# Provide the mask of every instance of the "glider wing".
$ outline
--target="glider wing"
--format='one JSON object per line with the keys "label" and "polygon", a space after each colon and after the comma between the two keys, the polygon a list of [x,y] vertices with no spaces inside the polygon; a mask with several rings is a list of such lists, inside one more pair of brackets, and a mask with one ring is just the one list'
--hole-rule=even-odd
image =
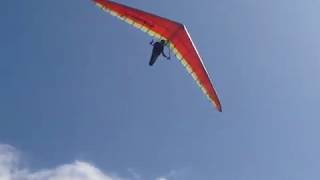
{"label": "glider wing", "polygon": [[210,101],[211,101],[218,111],[222,111],[221,105],[216,92],[210,80],[209,76],[207,72],[200,56],[186,28],[183,24],[140,10],[118,3],[108,0],[93,0],[96,4],[99,7],[122,20],[126,22],[156,38],[166,40],[171,50],[175,53],[176,57],[180,60],[182,64],[187,70],[195,80],[202,90],[207,96]]}

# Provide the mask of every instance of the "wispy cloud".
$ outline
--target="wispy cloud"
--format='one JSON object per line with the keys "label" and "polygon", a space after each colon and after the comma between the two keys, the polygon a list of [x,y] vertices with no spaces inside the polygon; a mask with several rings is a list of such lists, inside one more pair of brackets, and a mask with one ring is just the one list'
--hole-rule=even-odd
{"label": "wispy cloud", "polygon": [[168,180],[168,179],[164,177],[160,177],[155,180]]}
{"label": "wispy cloud", "polygon": [[[133,169],[129,167],[128,171],[131,176],[130,178],[125,178],[117,176],[111,173],[106,173],[102,171],[93,165],[89,163],[82,161],[76,161],[72,163],[60,165],[54,168],[50,169],[43,169],[32,171],[27,167],[21,166],[21,157],[19,151],[13,147],[9,145],[0,144],[0,180],[143,180],[142,176]],[[156,180],[171,180],[178,179],[178,174],[182,174],[176,171],[172,171],[168,173],[168,174],[154,178]]]}
{"label": "wispy cloud", "polygon": [[185,177],[187,173],[189,170],[188,168],[184,168],[184,169],[177,170],[173,170],[166,174],[155,179],[158,180],[171,180],[186,179],[186,177]]}
{"label": "wispy cloud", "polygon": [[92,165],[88,163],[80,161],[76,161],[70,164],[64,164],[52,169],[44,169],[32,172],[26,168],[20,166],[20,160],[19,153],[14,147],[7,145],[0,145],[0,179],[3,180],[124,180],[124,179],[113,175],[104,173],[100,170]]}
{"label": "wispy cloud", "polygon": [[[63,164],[51,169],[42,169],[34,171],[31,171],[30,168],[22,166],[21,160],[21,156],[18,150],[11,146],[10,145],[0,144],[0,180],[143,180],[144,178],[132,168],[129,168],[128,171],[131,177],[127,178],[116,176],[115,174],[103,172],[92,164],[82,161],[76,161],[72,163],[68,164]],[[164,175],[153,178],[156,180],[171,180],[182,179],[178,177],[185,172],[182,171],[172,171]]]}

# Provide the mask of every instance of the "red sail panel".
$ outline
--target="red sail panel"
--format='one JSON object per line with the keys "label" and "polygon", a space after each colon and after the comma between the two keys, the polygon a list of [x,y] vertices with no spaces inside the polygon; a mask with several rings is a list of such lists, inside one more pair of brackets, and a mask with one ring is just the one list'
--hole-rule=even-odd
{"label": "red sail panel", "polygon": [[190,73],[202,90],[207,96],[210,101],[211,101],[218,111],[222,111],[221,105],[216,92],[210,80],[209,76],[207,72],[200,56],[186,28],[183,24],[143,11],[130,7],[108,0],[93,0],[99,7],[122,20],[145,32],[154,37],[161,39],[167,40],[170,48],[175,54],[177,58],[181,61],[182,65],[186,67],[187,71]]}
{"label": "red sail panel", "polygon": [[172,50],[176,55],[177,58],[181,61],[182,65],[186,67],[187,71],[191,74],[194,80],[195,80],[202,90],[207,96],[210,101],[211,101],[218,111],[222,111],[221,105],[219,99],[210,79],[206,69],[198,52],[185,26],[183,30],[182,28],[177,34],[177,35],[170,40],[170,46]]}
{"label": "red sail panel", "polygon": [[182,26],[184,25],[153,14],[146,12],[130,7],[111,1],[107,0],[94,0],[95,3],[100,7],[108,12],[112,15],[117,17],[126,22],[148,33],[152,36],[154,36],[160,39],[161,38],[169,37],[174,35],[174,32],[184,27]]}

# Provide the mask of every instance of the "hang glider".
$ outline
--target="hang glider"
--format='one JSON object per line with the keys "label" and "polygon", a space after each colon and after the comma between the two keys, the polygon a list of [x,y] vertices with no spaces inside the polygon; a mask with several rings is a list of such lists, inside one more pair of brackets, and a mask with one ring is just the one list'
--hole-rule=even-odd
{"label": "hang glider", "polygon": [[200,56],[186,28],[183,24],[140,10],[115,2],[108,0],[93,0],[97,6],[114,16],[126,22],[156,38],[166,40],[171,50],[176,56],[187,70],[218,111],[222,111],[221,105],[216,92],[211,82],[208,74]]}

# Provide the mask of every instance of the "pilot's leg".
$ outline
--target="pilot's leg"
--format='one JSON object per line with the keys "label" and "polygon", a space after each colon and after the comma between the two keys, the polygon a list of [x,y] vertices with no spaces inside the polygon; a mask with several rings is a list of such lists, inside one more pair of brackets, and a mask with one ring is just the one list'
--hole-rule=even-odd
{"label": "pilot's leg", "polygon": [[154,52],[153,51],[149,62],[149,66],[151,66],[155,63],[157,59],[160,54],[158,54]]}

